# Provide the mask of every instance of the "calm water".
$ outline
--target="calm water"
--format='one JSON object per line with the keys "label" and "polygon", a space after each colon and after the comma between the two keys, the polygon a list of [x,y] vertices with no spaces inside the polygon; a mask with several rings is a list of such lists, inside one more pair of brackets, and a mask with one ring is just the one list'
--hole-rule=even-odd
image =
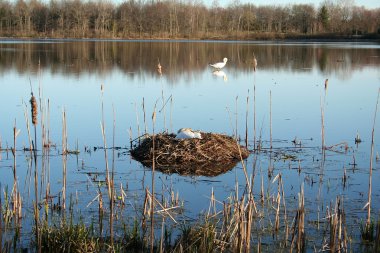
{"label": "calm water", "polygon": [[[50,109],[50,140],[56,147],[51,150],[49,158],[41,166],[40,175],[46,167],[49,172],[40,181],[40,192],[44,192],[49,177],[51,194],[57,196],[62,189],[62,110],[66,111],[69,149],[79,148],[81,154],[68,156],[68,194],[78,198],[77,211],[89,221],[92,214],[96,215],[97,203],[89,204],[97,195],[97,180],[104,180],[105,164],[104,151],[93,148],[103,146],[100,124],[102,117],[102,100],[104,104],[107,145],[112,147],[113,117],[116,121],[114,146],[123,148],[116,151],[115,166],[117,186],[123,185],[130,201],[125,213],[134,213],[134,209],[141,207],[145,187],[150,187],[150,170],[132,159],[128,154],[130,134],[135,138],[144,132],[143,99],[146,110],[146,129],[152,133],[152,114],[155,104],[157,108],[156,132],[165,131],[174,132],[183,127],[189,127],[206,132],[225,133],[232,136],[236,132],[244,140],[248,96],[248,125],[249,149],[253,148],[253,130],[254,90],[255,86],[257,136],[261,135],[264,149],[270,147],[270,106],[272,113],[273,152],[264,152],[257,156],[258,161],[255,172],[255,187],[258,196],[262,177],[269,195],[275,194],[277,187],[268,176],[268,167],[274,167],[273,175],[282,173],[291,213],[296,209],[295,201],[301,185],[305,184],[306,206],[306,220],[315,222],[318,208],[321,217],[325,216],[326,208],[338,196],[344,196],[348,222],[352,229],[348,233],[354,237],[354,244],[359,241],[357,225],[366,217],[366,211],[362,209],[367,199],[371,137],[377,94],[380,84],[380,45],[349,43],[270,43],[216,42],[64,41],[1,41],[0,46],[0,133],[2,149],[13,146],[13,126],[21,130],[17,140],[17,175],[24,202],[24,234],[29,233],[32,222],[33,181],[30,177],[30,154],[22,152],[23,147],[29,144],[24,112],[30,113],[29,103],[31,86],[39,102]],[[246,180],[239,163],[232,171],[214,177],[188,176],[157,174],[157,190],[165,195],[172,188],[184,202],[184,217],[196,218],[199,213],[208,209],[210,193],[213,189],[218,200],[224,201],[234,189],[236,180],[243,186]],[[0,179],[2,194],[7,185],[11,190],[13,183],[13,153],[2,150],[0,162]],[[337,146],[337,152],[327,151],[325,164],[321,165],[321,103],[325,107],[325,138],[327,147],[347,142],[348,151]],[[376,180],[380,175],[380,162],[374,160],[373,214],[376,218],[380,210],[380,186]],[[217,75],[207,64],[221,60],[228,57],[227,66]],[[375,154],[380,152],[380,122],[375,125]],[[246,160],[250,175],[252,173],[254,154]],[[309,246],[322,246],[322,239],[310,239]],[[253,52],[258,60],[258,70],[253,72]],[[341,183],[345,168],[348,176],[346,186]],[[162,77],[156,70],[158,58],[162,66]],[[37,142],[41,140],[41,123],[37,128]],[[285,155],[294,155],[294,161],[282,159]],[[291,143],[295,138],[301,142],[301,148]],[[362,142],[356,146],[355,139],[358,132]],[[99,173],[98,179],[92,180],[94,173]],[[104,89],[103,100],[101,89],[102,84]],[[328,78],[327,90],[324,84]]]}

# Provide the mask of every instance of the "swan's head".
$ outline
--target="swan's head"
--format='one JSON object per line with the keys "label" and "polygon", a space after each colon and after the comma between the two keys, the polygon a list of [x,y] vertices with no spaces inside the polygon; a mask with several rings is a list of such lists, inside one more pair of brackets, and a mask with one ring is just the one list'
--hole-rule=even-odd
{"label": "swan's head", "polygon": [[223,62],[226,63],[228,59],[226,57],[225,59],[224,57]]}

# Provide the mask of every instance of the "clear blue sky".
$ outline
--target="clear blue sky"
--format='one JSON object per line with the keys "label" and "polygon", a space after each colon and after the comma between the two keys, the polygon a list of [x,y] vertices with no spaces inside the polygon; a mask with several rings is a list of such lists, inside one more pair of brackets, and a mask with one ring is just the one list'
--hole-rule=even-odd
{"label": "clear blue sky", "polygon": [[[252,3],[256,5],[278,5],[297,4],[315,4],[313,5],[317,7],[325,0],[240,0],[240,3]],[[380,8],[380,0],[358,0],[354,2],[356,6],[363,6],[369,9],[378,8]],[[220,5],[221,6],[225,7],[234,2],[234,0],[218,0]],[[208,0],[210,1],[205,0],[204,3],[211,4],[212,1]]]}

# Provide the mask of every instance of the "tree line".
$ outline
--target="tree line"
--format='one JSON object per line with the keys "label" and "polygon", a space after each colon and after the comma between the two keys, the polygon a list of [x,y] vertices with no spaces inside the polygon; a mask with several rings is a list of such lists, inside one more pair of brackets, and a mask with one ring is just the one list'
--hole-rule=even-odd
{"label": "tree line", "polygon": [[127,0],[119,4],[114,4],[108,1],[97,0],[93,1],[69,0],[51,0],[47,3],[37,0],[19,0],[12,2],[5,0],[0,0],[0,37],[38,37],[61,38],[182,38],[205,39],[224,39],[228,38],[243,39],[264,39],[285,38],[293,36],[321,36],[330,35],[359,36],[373,34],[380,35],[380,8],[374,9],[368,9],[362,6],[356,6],[353,0],[327,0],[317,7],[310,4],[259,6],[250,3],[242,4],[237,0],[226,7],[221,7],[218,1],[214,0],[211,5],[207,6],[199,0],[149,0]]}

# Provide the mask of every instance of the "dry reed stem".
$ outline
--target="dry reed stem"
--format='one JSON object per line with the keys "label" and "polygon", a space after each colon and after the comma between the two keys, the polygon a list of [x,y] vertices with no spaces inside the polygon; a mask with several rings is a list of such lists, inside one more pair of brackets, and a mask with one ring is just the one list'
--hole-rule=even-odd
{"label": "dry reed stem", "polygon": [[270,89],[270,149],[272,149],[272,93]]}
{"label": "dry reed stem", "polygon": [[136,120],[137,124],[137,135],[140,136],[140,125],[138,113],[137,106],[135,102],[134,106],[135,105]]}
{"label": "dry reed stem", "polygon": [[[30,126],[27,110],[27,106],[24,102],[25,107],[24,110],[24,115],[26,123],[27,130],[29,143],[29,149],[32,150],[32,140],[30,130]],[[1,149],[1,144],[0,146],[0,151]]]}
{"label": "dry reed stem", "polygon": [[330,233],[330,238],[329,247],[331,252],[336,252],[336,237],[337,233],[338,217],[337,211],[338,199],[337,200],[335,206],[334,215],[332,212],[329,217]]}
{"label": "dry reed stem", "polygon": [[260,253],[261,253],[261,238],[258,239],[257,248],[257,252]]}
{"label": "dry reed stem", "polygon": [[164,232],[165,219],[166,218],[162,217],[161,232],[160,247],[160,248],[159,252],[162,253],[164,252],[163,248]]}
{"label": "dry reed stem", "polygon": [[285,246],[287,246],[288,238],[289,229],[287,217],[287,213],[285,197],[284,185],[281,174],[280,173],[279,182],[281,185],[282,198],[283,200],[284,214],[285,232]]}
{"label": "dry reed stem", "polygon": [[[35,165],[34,180],[35,200],[33,208],[34,214],[35,223],[36,233],[36,239],[38,247],[38,252],[40,253],[42,249],[41,244],[42,243],[40,233],[39,220],[39,216],[38,197],[38,169],[37,162],[36,149],[35,147],[33,148],[34,152],[34,163]],[[36,126],[35,129],[35,140],[36,138]]]}
{"label": "dry reed stem", "polygon": [[238,140],[238,96],[236,96],[235,101],[235,139]]}
{"label": "dry reed stem", "polygon": [[254,107],[253,125],[255,126],[253,126],[254,130],[253,128],[254,134],[254,148],[252,149],[256,150],[256,87],[254,83],[254,100],[253,105],[254,103],[253,107]]}
{"label": "dry reed stem", "polygon": [[148,203],[150,199],[148,192],[148,188],[146,186],[145,190],[145,194],[143,207],[142,220],[142,231],[145,231],[146,229],[146,219],[147,221],[146,217],[150,215],[150,210],[148,210]]}
{"label": "dry reed stem", "polygon": [[3,232],[2,228],[3,212],[2,200],[1,193],[1,182],[0,185],[0,253],[2,253],[3,244],[2,243]]}
{"label": "dry reed stem", "polygon": [[164,94],[163,88],[161,92],[162,96],[162,103],[163,105],[161,111],[160,109],[160,113],[162,110],[163,114],[163,123],[164,131],[167,132],[166,123],[166,119],[165,104],[166,106]]}
{"label": "dry reed stem", "polygon": [[99,228],[100,226],[99,232],[101,236],[103,229],[103,219],[104,209],[102,193],[99,186],[98,187],[98,208]]}
{"label": "dry reed stem", "polygon": [[62,209],[65,210],[66,208],[66,187],[67,181],[66,183],[67,177],[67,133],[66,114],[65,109],[63,109],[62,116],[62,169],[63,167],[62,174],[62,201]]}
{"label": "dry reed stem", "polygon": [[110,178],[109,171],[108,156],[106,140],[106,136],[104,126],[104,122],[101,122],[100,127],[101,125],[101,130],[102,134],[104,151],[105,160],[106,174],[106,180],[107,184],[108,194],[109,199],[111,199],[111,189]]}
{"label": "dry reed stem", "polygon": [[[304,252],[305,246],[304,224],[305,211],[304,208],[304,188],[302,183],[300,194],[299,192],[298,195],[298,208],[296,216],[294,219],[294,223],[292,231],[292,238],[291,243],[290,252],[294,252],[293,251],[294,244],[295,242],[297,238],[297,252]],[[297,237],[296,239],[296,235],[297,233]]]}
{"label": "dry reed stem", "polygon": [[[375,247],[374,245],[375,252],[379,252],[380,248],[380,218],[377,222],[376,229],[375,243]],[[1,240],[1,235],[0,238]],[[1,202],[1,198],[0,200]]]}
{"label": "dry reed stem", "polygon": [[280,210],[281,196],[279,191],[277,194],[276,200],[277,204],[275,219],[275,231],[278,232],[280,224]]}
{"label": "dry reed stem", "polygon": [[150,199],[150,203],[153,203],[152,199],[153,201],[159,205],[162,209],[160,210],[155,211],[154,212],[153,205],[150,210],[153,210],[151,213],[159,213],[164,212],[171,218],[173,222],[177,224],[178,223],[174,218],[168,211],[172,209],[178,208],[178,206],[174,207],[167,208],[162,205],[157,199],[157,198],[154,197],[152,193],[151,194],[147,188],[146,191]]}
{"label": "dry reed stem", "polygon": [[156,158],[155,157],[155,131],[156,111],[156,104],[155,104],[152,116],[153,133],[152,140],[152,182],[151,187],[152,187],[151,213],[151,229],[150,233],[151,239],[150,237],[151,242],[150,247],[150,252],[153,253],[154,251],[154,211],[155,187],[155,162]]}
{"label": "dry reed stem", "polygon": [[173,132],[172,115],[173,105],[173,98],[171,94],[170,99],[170,132]]}
{"label": "dry reed stem", "polygon": [[[16,119],[15,121],[13,131],[13,137],[14,145],[12,150],[13,158],[13,188],[12,192],[13,192],[12,196],[13,200],[13,211],[15,215],[15,224],[17,228],[18,223],[19,219],[23,216],[21,215],[22,210],[20,209],[22,204],[21,203],[21,199],[20,195],[18,191],[17,175],[16,168],[17,168],[16,163],[16,139],[20,132],[21,131],[17,129],[16,124]],[[2,208],[1,205],[0,208]]]}
{"label": "dry reed stem", "polygon": [[305,244],[304,223],[305,216],[304,201],[304,188],[302,184],[299,200],[299,210],[300,216],[299,214],[298,231],[298,242],[297,244],[298,252],[304,251]]}
{"label": "dry reed stem", "polygon": [[214,192],[213,188],[212,186],[211,193],[210,202],[208,211],[207,216],[211,216],[210,215],[212,209],[215,216],[216,212],[216,204]]}
{"label": "dry reed stem", "polygon": [[49,149],[50,147],[51,142],[50,139],[50,101],[48,98],[47,114],[47,142]]}
{"label": "dry reed stem", "polygon": [[374,136],[376,121],[377,112],[378,108],[378,104],[380,95],[380,89],[379,87],[374,116],[373,125],[371,139],[371,143],[370,162],[369,174],[368,195],[368,205],[367,220],[366,225],[367,229],[369,228],[371,221],[371,210],[372,190],[372,174],[373,164],[374,144]]}
{"label": "dry reed stem", "polygon": [[147,129],[146,116],[145,103],[144,96],[143,99],[142,104],[143,112],[144,128],[144,134],[148,133],[147,132]]}
{"label": "dry reed stem", "polygon": [[265,200],[264,189],[263,175],[261,173],[261,186],[260,195],[260,199],[263,206]]}
{"label": "dry reed stem", "polygon": [[322,103],[322,96],[320,99],[321,109],[320,107],[321,111],[321,133],[322,147],[322,151],[324,155],[325,145],[325,133],[324,116],[324,103]]}
{"label": "dry reed stem", "polygon": [[111,192],[109,203],[110,207],[110,235],[111,245],[113,248],[114,234],[113,226],[114,210],[114,191],[115,193],[114,185],[114,181],[115,161],[115,138],[116,120],[115,111],[113,105],[113,135],[112,142],[113,140],[112,159],[112,168],[110,184]]}
{"label": "dry reed stem", "polygon": [[245,145],[247,149],[248,147],[248,119],[249,103],[249,89],[248,91],[248,95],[246,101],[247,102],[246,105],[246,120],[245,124],[246,128],[245,131]]}

